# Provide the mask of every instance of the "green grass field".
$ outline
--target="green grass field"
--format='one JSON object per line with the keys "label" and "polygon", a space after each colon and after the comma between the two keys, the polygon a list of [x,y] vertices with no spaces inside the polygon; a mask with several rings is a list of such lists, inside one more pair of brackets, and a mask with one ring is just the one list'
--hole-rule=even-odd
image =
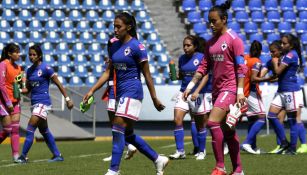
{"label": "green grass field", "polygon": [[[58,145],[65,159],[65,162],[49,163],[47,161],[51,155],[45,143],[34,143],[29,154],[30,162],[22,165],[12,163],[10,152],[10,145],[6,144],[0,146],[0,175],[104,175],[108,168],[110,162],[103,162],[102,158],[109,156],[111,149],[111,141],[68,141],[66,142],[57,142]],[[294,156],[265,154],[261,155],[253,155],[242,152],[241,154],[245,175],[277,175],[300,174],[305,174],[307,170],[307,154],[302,154]],[[204,161],[196,161],[194,156],[190,155],[184,160],[172,160],[166,170],[165,175],[208,175],[214,167],[215,162],[211,147],[211,142],[207,140],[207,155]],[[121,164],[121,175],[155,175],[155,169],[153,163],[138,152],[132,160],[123,160]],[[174,152],[175,148],[174,141],[170,140],[166,140],[160,141],[155,140],[148,141],[153,148],[162,154],[168,155]],[[258,139],[259,147],[267,151],[275,147],[275,136],[260,136]],[[232,169],[228,154],[225,158],[226,166],[229,174]],[[187,153],[192,150],[191,140],[187,140],[185,148]]]}

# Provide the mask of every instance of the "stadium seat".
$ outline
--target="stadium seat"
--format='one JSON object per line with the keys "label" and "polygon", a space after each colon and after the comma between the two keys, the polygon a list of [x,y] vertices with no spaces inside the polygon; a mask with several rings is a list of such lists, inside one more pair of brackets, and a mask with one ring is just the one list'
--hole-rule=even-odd
{"label": "stadium seat", "polygon": [[91,33],[87,32],[82,32],[80,36],[79,41],[86,44],[89,44],[93,42],[93,37]]}
{"label": "stadium seat", "polygon": [[154,77],[154,84],[157,85],[165,85],[165,80],[161,77]]}
{"label": "stadium seat", "polygon": [[249,9],[251,12],[256,11],[262,11],[262,1],[260,0],[250,0],[248,5]]}
{"label": "stadium seat", "polygon": [[97,82],[97,78],[95,76],[91,75],[91,76],[86,77],[85,84],[87,86],[92,86]]}
{"label": "stadium seat", "polygon": [[145,11],[146,9],[146,8],[142,0],[132,0],[131,5],[130,7],[132,11]]}
{"label": "stadium seat", "polygon": [[166,67],[169,63],[170,59],[167,54],[161,54],[157,56],[157,61],[158,65],[162,67]]}
{"label": "stadium seat", "polygon": [[74,44],[72,50],[72,54],[75,54],[73,55],[78,54],[85,54],[85,50],[86,52],[84,45],[84,44],[79,42],[79,43]]}
{"label": "stadium seat", "polygon": [[102,19],[107,22],[113,22],[113,19],[114,21],[115,16],[114,12],[110,10],[106,10],[102,15]]}
{"label": "stadium seat", "polygon": [[305,22],[299,22],[295,23],[295,31],[300,34],[305,33],[307,33],[307,23]]}
{"label": "stadium seat", "polygon": [[204,33],[208,30],[207,29],[206,23],[194,23],[193,25],[193,29],[195,33],[199,35],[200,34]]}
{"label": "stadium seat", "polygon": [[195,0],[183,0],[182,3],[182,9],[184,12],[191,11],[195,11],[196,9],[196,4]]}
{"label": "stadium seat", "polygon": [[[299,18],[301,22],[307,22],[307,10],[305,11],[303,11],[299,12]],[[307,4],[307,3],[306,2],[306,4]]]}
{"label": "stadium seat", "polygon": [[280,7],[282,11],[293,11],[294,3],[293,5],[293,0],[281,0],[280,3]]}
{"label": "stadium seat", "polygon": [[232,14],[234,13],[228,12],[228,18],[227,22],[232,22],[233,21],[232,17],[233,18]]}
{"label": "stadium seat", "polygon": [[262,23],[261,24],[261,31],[264,33],[273,33],[275,29],[275,27],[273,23],[268,22],[264,22]]}
{"label": "stadium seat", "polygon": [[93,54],[97,54],[101,53],[102,48],[101,47],[100,43],[92,43],[91,45],[90,43],[88,50],[88,54],[93,55]]}
{"label": "stadium seat", "polygon": [[28,43],[28,39],[24,32],[18,31],[16,32],[14,32],[13,41],[17,43],[22,43],[23,44]]}
{"label": "stadium seat", "polygon": [[14,0],[3,0],[1,5],[3,9],[13,9],[17,8],[17,5],[16,5]]}
{"label": "stadium seat", "polygon": [[111,0],[100,0],[98,5],[98,9],[103,10],[103,11],[112,9],[113,7]]}
{"label": "stadium seat", "polygon": [[71,66],[72,64],[72,62],[69,56],[65,54],[60,54],[58,58],[58,64],[57,62],[58,66],[65,66],[63,65],[67,66]]}
{"label": "stadium seat", "polygon": [[307,10],[307,1],[305,0],[296,0],[296,9],[299,11],[303,11]]}
{"label": "stadium seat", "polygon": [[281,33],[291,33],[292,28],[290,23],[286,22],[282,22],[278,24],[278,31]]}
{"label": "stadium seat", "polygon": [[71,54],[70,53],[70,51],[67,43],[63,42],[59,43],[58,43],[56,47],[56,54],[65,55]]}
{"label": "stadium seat", "polygon": [[91,10],[96,10],[97,8],[97,6],[95,0],[85,0],[87,1],[83,1],[82,5],[82,9]]}
{"label": "stadium seat", "polygon": [[103,65],[104,63],[104,59],[102,55],[103,55],[103,53],[101,54],[96,54],[90,55],[90,63],[93,65]]}
{"label": "stadium seat", "polygon": [[301,35],[301,41],[303,45],[307,45],[307,33],[305,33]]}
{"label": "stadium seat", "polygon": [[209,17],[209,11],[205,11],[203,15],[203,19],[205,22],[209,22],[208,15]]}
{"label": "stadium seat", "polygon": [[155,32],[151,33],[150,33],[147,38],[146,41],[146,43],[152,45],[158,43],[162,42],[161,41],[159,35]]}
{"label": "stadium seat", "polygon": [[203,33],[199,36],[202,38],[206,40],[207,41],[212,38],[212,34],[205,32],[207,33]]}
{"label": "stadium seat", "polygon": [[29,40],[30,42],[39,43],[43,43],[44,42],[44,38],[43,40],[41,33],[37,31],[31,31],[30,34]]}
{"label": "stadium seat", "polygon": [[64,32],[62,37],[62,41],[68,43],[75,43],[76,42],[76,38],[75,33],[68,31],[69,32]]}
{"label": "stadium seat", "polygon": [[200,0],[199,3],[199,10],[204,11],[209,11],[210,9],[213,5],[212,6],[212,1],[210,0]]}
{"label": "stadium seat", "polygon": [[278,4],[277,0],[266,0],[264,6],[265,6],[265,10],[270,11],[278,11]]}
{"label": "stadium seat", "polygon": [[242,11],[238,11],[237,13],[236,11],[235,17],[237,22],[248,22],[249,21],[249,17],[247,13],[248,12]]}
{"label": "stadium seat", "polygon": [[62,0],[50,0],[49,5],[50,8],[53,9],[64,9],[67,7],[63,4]]}
{"label": "stadium seat", "polygon": [[25,9],[30,9],[34,6],[32,6],[30,0],[18,0],[17,8],[20,10]]}
{"label": "stadium seat", "polygon": [[63,11],[58,9],[58,10],[53,11],[51,18],[56,21],[64,21],[66,16],[65,15]]}
{"label": "stadium seat", "polygon": [[193,23],[198,23],[202,21],[201,19],[201,15],[199,11],[189,11],[187,15],[187,18],[188,22]]}
{"label": "stadium seat", "polygon": [[264,15],[262,11],[253,11],[251,14],[251,20],[254,22],[261,22],[261,23],[265,21],[265,19]]}
{"label": "stadium seat", "polygon": [[61,76],[66,78],[67,77],[71,77],[72,75],[72,73],[70,67],[69,67],[65,65],[61,65],[63,66],[59,66],[58,69],[58,74]]}
{"label": "stadium seat", "polygon": [[61,29],[60,27],[61,32],[73,32],[74,30],[73,22],[70,20],[66,20],[61,23]]}
{"label": "stadium seat", "polygon": [[105,70],[103,66],[99,65],[95,65],[93,69],[92,74],[96,77],[100,77],[104,71]]}
{"label": "stadium seat", "polygon": [[244,54],[249,54],[250,50],[250,44],[244,44]]}
{"label": "stadium seat", "polygon": [[19,13],[18,18],[23,21],[31,21],[32,19],[32,15],[30,11],[25,9],[23,11],[22,9]]}
{"label": "stadium seat", "polygon": [[66,79],[61,76],[57,76],[58,79],[64,87],[65,85],[66,87],[67,83]]}
{"label": "stadium seat", "polygon": [[50,30],[52,31],[46,32],[46,37],[45,41],[47,42],[54,43],[59,43],[60,42],[60,38],[58,34],[57,33],[57,32]]}
{"label": "stadium seat", "polygon": [[234,11],[246,11],[245,8],[245,0],[233,0],[231,6]]}
{"label": "stadium seat", "polygon": [[11,27],[8,21],[4,20],[0,20],[0,31],[10,32],[11,31]]}
{"label": "stadium seat", "polygon": [[152,22],[146,21],[148,22],[144,22],[141,27],[140,30],[141,33],[148,33],[155,32],[154,26],[153,26]]}
{"label": "stadium seat", "polygon": [[59,29],[56,21],[54,20],[50,20],[46,22],[45,26],[45,30],[48,31],[58,31],[58,29]]}
{"label": "stadium seat", "polygon": [[114,25],[110,23],[106,31],[107,32],[111,35],[114,33]]}
{"label": "stadium seat", "polygon": [[[80,8],[80,4],[78,0],[68,0],[66,3],[66,8],[70,10],[77,10],[82,8],[83,10],[83,6],[81,7]],[[83,3],[88,1],[92,1],[90,0],[87,0],[83,1]]]}
{"label": "stadium seat", "polygon": [[295,23],[297,21],[296,18],[296,14],[292,11],[287,11],[283,13],[283,16],[284,22],[290,22]]}
{"label": "stadium seat", "polygon": [[13,31],[22,31],[23,32],[27,31],[27,27],[25,23],[23,22],[25,21],[20,20],[16,20],[13,25]]}
{"label": "stadium seat", "polygon": [[45,10],[41,9],[37,11],[35,15],[35,19],[39,20],[40,21],[48,21],[49,20],[49,16],[47,12]]}
{"label": "stadium seat", "polygon": [[280,13],[277,11],[269,11],[267,14],[268,22],[270,22],[279,23],[281,20]]}
{"label": "stadium seat", "polygon": [[106,30],[106,26],[105,26],[104,22],[100,21],[96,21],[93,25],[92,30],[92,32],[99,33],[97,32],[105,31]]}
{"label": "stadium seat", "polygon": [[158,75],[158,68],[156,66],[150,65],[149,66],[149,70],[152,77],[157,77]]}
{"label": "stadium seat", "polygon": [[2,19],[9,21],[15,21],[16,20],[16,16],[14,12],[15,11],[13,11],[10,9],[3,9],[2,14]]}
{"label": "stadium seat", "polygon": [[238,23],[234,21],[233,22],[229,22],[227,25],[229,26],[227,27],[233,30],[237,33],[240,33],[241,28],[239,23]]}
{"label": "stadium seat", "polygon": [[0,37],[1,43],[10,43],[11,41],[11,39],[9,33],[5,32],[6,31],[1,31],[0,33]]}
{"label": "stadium seat", "polygon": [[98,13],[94,10],[90,10],[86,12],[85,20],[86,19],[88,21],[92,22],[96,22],[97,20],[98,19],[99,19]]}
{"label": "stadium seat", "polygon": [[239,33],[238,34],[238,35],[244,43],[245,45],[247,41],[246,36],[245,34]]}
{"label": "stadium seat", "polygon": [[75,65],[75,68],[74,75],[80,77],[84,78],[88,76],[88,72],[85,66],[81,65]]}
{"label": "stadium seat", "polygon": [[46,64],[52,67],[55,67],[53,66],[57,65],[55,60],[53,56],[48,54],[44,54],[44,58],[43,59]]}
{"label": "stadium seat", "polygon": [[168,84],[171,85],[181,85],[181,81],[179,80],[175,80],[177,81],[168,81]]}
{"label": "stadium seat", "polygon": [[97,33],[95,42],[107,45],[109,38],[108,34],[106,34],[106,33],[102,31],[102,32]]}
{"label": "stadium seat", "polygon": [[250,33],[257,33],[258,31],[258,27],[256,23],[250,22],[246,22],[248,23],[244,23],[244,30],[247,34]]}
{"label": "stadium seat", "polygon": [[263,55],[262,56],[261,54],[260,59],[262,63],[267,63],[270,59],[271,61],[271,56],[267,54]]}
{"label": "stadium seat", "polygon": [[153,46],[152,53],[154,56],[158,56],[163,53],[165,53],[166,50],[165,49],[162,44],[157,44]]}
{"label": "stadium seat", "polygon": [[41,46],[42,51],[44,54],[48,54],[53,55],[54,51],[54,49],[51,43],[47,42],[44,42]]}
{"label": "stadium seat", "polygon": [[80,87],[78,86],[83,86],[83,82],[82,82],[81,78],[80,78],[77,76],[72,76],[69,80],[69,85],[71,86]]}
{"label": "stadium seat", "polygon": [[69,17],[68,18],[73,21],[81,21],[82,19],[83,18],[81,13],[79,12],[81,11],[76,10],[72,10],[71,12],[70,10]]}
{"label": "stadium seat", "polygon": [[151,21],[150,20],[150,15],[145,11],[138,11],[136,14],[135,19],[136,17],[136,21],[141,22]]}
{"label": "stadium seat", "polygon": [[262,54],[270,54],[269,47],[267,44],[262,44]]}
{"label": "stadium seat", "polygon": [[49,4],[48,4],[47,0],[34,0],[34,3],[33,8],[37,10],[38,9],[48,9],[49,8]]}
{"label": "stadium seat", "polygon": [[260,42],[264,41],[263,40],[263,35],[259,33],[254,33],[250,35],[250,43],[251,43],[255,40],[259,41]]}
{"label": "stadium seat", "polygon": [[267,35],[267,41],[269,44],[276,40],[280,40],[280,35],[275,33],[271,33]]}
{"label": "stadium seat", "polygon": [[35,19],[33,20],[29,23],[29,28],[28,26],[29,31],[36,31],[40,32],[44,30],[43,26],[42,26],[41,22]]}
{"label": "stadium seat", "polygon": [[78,22],[78,23],[76,27],[76,31],[81,32],[86,32],[90,31],[90,29],[89,22],[87,21],[82,21]]}
{"label": "stadium seat", "polygon": [[114,6],[114,7],[116,10],[125,11],[129,10],[129,6],[126,0],[116,0]]}

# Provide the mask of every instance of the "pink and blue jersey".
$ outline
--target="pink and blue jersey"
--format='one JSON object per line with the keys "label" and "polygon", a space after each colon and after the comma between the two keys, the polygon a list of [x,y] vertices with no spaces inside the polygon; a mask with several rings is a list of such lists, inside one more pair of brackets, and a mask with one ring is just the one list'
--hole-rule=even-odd
{"label": "pink and blue jersey", "polygon": [[[194,74],[198,67],[200,63],[204,56],[202,53],[197,52],[195,53],[194,53],[192,57],[187,56],[189,55],[184,54],[180,56],[179,61],[179,66],[178,64],[179,71],[180,73],[183,77],[180,90],[182,92],[184,92],[187,86],[192,79],[194,75]],[[209,75],[209,79],[207,83],[204,88],[199,92],[202,93],[211,93],[212,89],[212,83],[211,85],[212,77],[210,73]],[[197,87],[196,85],[192,90],[192,94],[194,92]]]}
{"label": "pink and blue jersey", "polygon": [[244,55],[244,46],[242,41],[235,32],[229,29],[223,35],[216,37],[211,38],[207,43],[205,52],[205,56],[198,68],[197,71],[202,74],[207,74],[211,70],[213,75],[212,88],[212,93],[213,97],[217,97],[217,95],[224,91],[232,92],[236,94],[237,88],[237,77],[244,77],[247,71],[247,67],[244,63],[243,53]]}
{"label": "pink and blue jersey", "polygon": [[49,94],[49,86],[51,77],[54,75],[54,71],[51,67],[46,64],[42,62],[41,64],[37,66],[33,65],[27,70],[27,80],[30,86],[31,90],[31,105],[40,104],[49,105],[47,106],[51,105],[51,100]]}
{"label": "pink and blue jersey", "polygon": [[110,52],[109,55],[111,56],[112,64],[115,70],[116,74],[117,87],[116,88],[116,100],[122,97],[127,97],[142,100],[143,98],[143,92],[142,85],[140,77],[141,70],[140,63],[147,60],[147,53],[144,45],[139,42],[136,38],[133,38],[126,43],[123,43],[119,40],[114,42],[110,48]]}

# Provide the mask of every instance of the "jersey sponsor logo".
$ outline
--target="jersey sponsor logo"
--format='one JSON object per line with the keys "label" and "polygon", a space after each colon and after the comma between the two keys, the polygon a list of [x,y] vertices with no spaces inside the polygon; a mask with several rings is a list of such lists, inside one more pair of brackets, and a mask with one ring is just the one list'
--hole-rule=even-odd
{"label": "jersey sponsor logo", "polygon": [[293,52],[292,54],[291,52],[287,54],[286,57],[291,58],[289,59],[293,58]]}
{"label": "jersey sponsor logo", "polygon": [[225,40],[224,42],[221,46],[222,51],[225,51],[226,50],[228,46]]}
{"label": "jersey sponsor logo", "polygon": [[196,67],[199,63],[199,60],[198,59],[194,59],[193,63]]}
{"label": "jersey sponsor logo", "polygon": [[210,57],[215,61],[224,61],[224,55],[220,54],[214,54]]}
{"label": "jersey sponsor logo", "polygon": [[42,70],[40,68],[37,73],[37,75],[39,78],[42,74]]}
{"label": "jersey sponsor logo", "polygon": [[127,65],[124,63],[114,63],[113,66],[116,70],[126,70],[127,69]]}
{"label": "jersey sponsor logo", "polygon": [[139,49],[141,50],[145,50],[145,46],[143,44],[139,44]]}
{"label": "jersey sponsor logo", "polygon": [[32,87],[38,87],[39,86],[39,82],[37,81],[30,81],[31,88]]}
{"label": "jersey sponsor logo", "polygon": [[130,47],[127,47],[124,51],[124,55],[126,56],[130,54],[131,52],[131,51]]}

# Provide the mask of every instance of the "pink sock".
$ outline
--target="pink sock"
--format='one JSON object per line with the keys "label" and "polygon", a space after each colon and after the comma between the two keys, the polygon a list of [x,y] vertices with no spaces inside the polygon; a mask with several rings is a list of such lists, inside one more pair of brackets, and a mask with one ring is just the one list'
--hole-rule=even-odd
{"label": "pink sock", "polygon": [[11,129],[12,131],[11,125],[7,125],[9,126],[4,126],[3,130],[0,132],[0,144],[6,139],[11,132]]}
{"label": "pink sock", "polygon": [[12,155],[14,156],[18,156],[19,154],[19,121],[17,122],[12,122],[11,126],[12,124],[11,140]]}
{"label": "pink sock", "polygon": [[223,134],[222,130],[220,126],[220,123],[209,121],[208,120],[207,126],[210,130],[212,137],[212,146],[214,154],[216,161],[216,167],[223,168],[225,167],[224,162],[223,145]]}
{"label": "pink sock", "polygon": [[228,130],[224,132],[225,139],[229,148],[229,152],[233,167],[233,172],[237,172],[238,173],[242,172],[242,166],[240,156],[240,145],[238,136],[234,130]]}

